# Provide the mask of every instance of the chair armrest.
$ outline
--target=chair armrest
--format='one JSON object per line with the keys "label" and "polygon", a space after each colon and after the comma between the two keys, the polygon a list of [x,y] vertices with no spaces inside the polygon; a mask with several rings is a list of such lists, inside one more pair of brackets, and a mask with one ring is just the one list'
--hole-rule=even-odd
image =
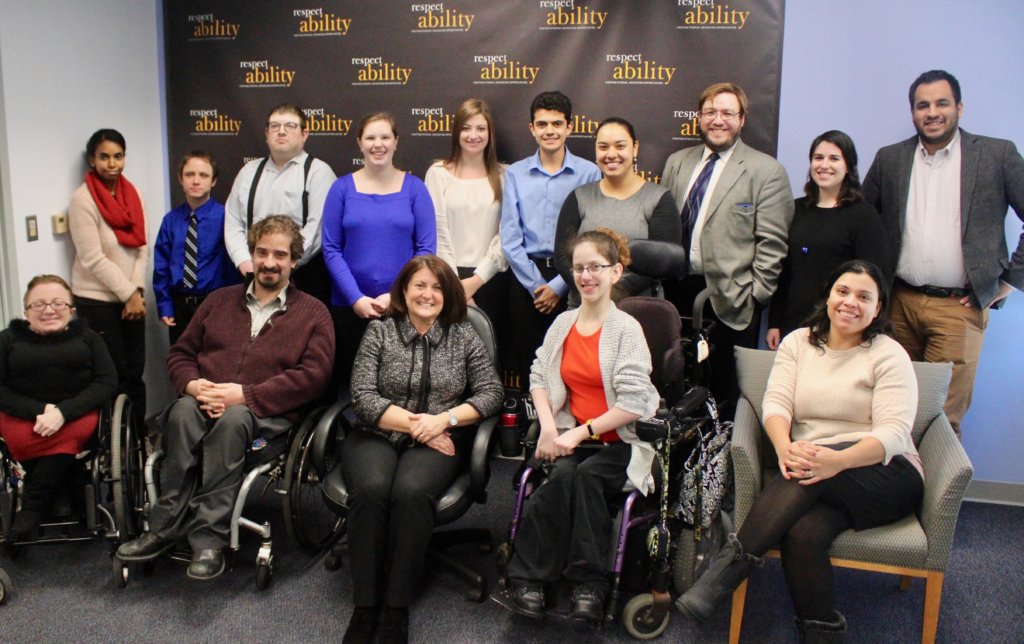
{"label": "chair armrest", "polygon": [[345,437],[349,427],[345,413],[350,409],[350,403],[346,400],[342,400],[329,406],[320,416],[313,430],[313,434],[310,439],[311,460],[318,474],[322,479],[337,463],[338,448]]}
{"label": "chair armrest", "polygon": [[927,429],[918,448],[925,472],[924,493],[920,514],[920,520],[928,540],[927,569],[945,571],[951,552],[955,528],[961,504],[968,485],[973,475],[973,467],[961,444],[957,439],[945,414],[940,414]]}
{"label": "chair armrest", "polygon": [[734,422],[731,445],[731,453],[735,483],[735,527],[738,531],[761,490],[762,480],[762,462],[760,453],[761,435],[762,429],[753,408],[745,398],[739,397]]}
{"label": "chair armrest", "polygon": [[490,474],[490,457],[491,443],[494,438],[494,432],[499,416],[495,415],[482,420],[477,428],[470,457],[470,493],[474,501],[478,503],[485,503],[487,498],[486,487],[488,483]]}

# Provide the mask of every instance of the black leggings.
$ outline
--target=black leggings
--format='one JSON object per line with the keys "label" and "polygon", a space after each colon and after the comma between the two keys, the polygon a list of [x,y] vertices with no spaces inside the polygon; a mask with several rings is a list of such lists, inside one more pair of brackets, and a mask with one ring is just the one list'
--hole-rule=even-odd
{"label": "black leggings", "polygon": [[896,456],[887,466],[881,464],[844,471],[834,477],[809,486],[800,485],[798,479],[775,478],[758,497],[737,536],[746,553],[759,557],[776,545],[780,546],[784,573],[797,617],[804,620],[832,621],[834,608],[834,578],[828,551],[835,538],[843,531],[852,528],[860,530],[891,523],[914,511],[919,506],[923,493],[923,482],[919,473],[903,456]]}

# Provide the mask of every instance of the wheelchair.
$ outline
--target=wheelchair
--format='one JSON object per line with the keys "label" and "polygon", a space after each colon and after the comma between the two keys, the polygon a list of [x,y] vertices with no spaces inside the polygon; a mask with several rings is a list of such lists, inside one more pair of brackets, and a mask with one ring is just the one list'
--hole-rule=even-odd
{"label": "wheelchair", "polygon": [[[126,395],[121,394],[101,409],[96,433],[76,459],[76,465],[72,475],[76,480],[54,500],[49,514],[41,523],[36,538],[12,544],[14,554],[23,546],[91,541],[98,538],[106,540],[112,553],[122,543],[134,537],[140,525],[140,515],[135,502],[142,490],[142,468],[145,458],[145,443],[136,422],[131,403]],[[4,442],[0,439],[0,527],[5,536],[10,529],[19,503],[21,468],[9,455]],[[11,591],[10,579],[0,574],[0,605],[4,602]],[[80,492],[84,497],[76,505],[74,495]]]}
{"label": "wheelchair", "polygon": [[[226,556],[228,568],[232,568],[236,554],[241,548],[240,531],[244,529],[259,535],[260,543],[256,556],[255,587],[261,592],[272,582],[274,566],[272,531],[270,521],[255,521],[243,516],[247,501],[255,489],[261,498],[271,494],[281,497],[286,533],[302,549],[314,555],[334,543],[344,532],[344,522],[325,509],[321,501],[321,479],[310,466],[310,454],[323,446],[313,440],[321,423],[332,424],[338,411],[336,406],[315,408],[286,431],[267,440],[258,437],[247,451],[242,483],[232,511],[228,549]],[[153,503],[159,497],[160,469],[165,453],[158,446],[145,461],[143,467],[142,487],[124,496],[123,502],[133,508],[140,520],[138,535],[147,527],[145,521]],[[151,571],[154,561],[130,562],[119,559],[115,552],[111,554],[115,586],[124,589],[134,569],[147,576]],[[171,560],[188,565],[192,557],[186,543],[171,550],[168,555]]]}

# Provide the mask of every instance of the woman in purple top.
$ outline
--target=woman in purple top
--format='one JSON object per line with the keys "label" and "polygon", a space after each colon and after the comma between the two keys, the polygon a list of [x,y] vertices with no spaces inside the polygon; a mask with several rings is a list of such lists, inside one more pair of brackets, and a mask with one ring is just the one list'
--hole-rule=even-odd
{"label": "woman in purple top", "polygon": [[436,230],[435,213],[430,196],[421,180],[395,167],[393,158],[399,139],[394,119],[388,113],[376,112],[364,117],[360,123],[357,139],[364,161],[363,168],[336,180],[329,191],[323,210],[322,243],[324,259],[332,280],[332,312],[335,324],[336,350],[334,380],[337,387],[347,387],[359,342],[370,320],[379,318],[388,308],[392,283],[405,263],[413,256],[436,253]]}

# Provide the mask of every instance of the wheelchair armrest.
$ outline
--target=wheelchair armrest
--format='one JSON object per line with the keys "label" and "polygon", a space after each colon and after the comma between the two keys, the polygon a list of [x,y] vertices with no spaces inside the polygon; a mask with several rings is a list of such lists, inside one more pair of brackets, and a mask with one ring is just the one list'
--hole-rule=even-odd
{"label": "wheelchair armrest", "polygon": [[318,475],[322,478],[328,473],[328,469],[334,465],[334,457],[339,443],[343,440],[349,428],[345,413],[349,408],[350,402],[346,400],[340,400],[326,409],[319,417],[313,430],[313,435],[310,439],[311,458]]}
{"label": "wheelchair armrest", "polygon": [[540,424],[538,420],[534,420],[529,424],[524,440],[524,445],[526,446],[527,456],[532,456],[533,451],[539,438],[540,430]]}
{"label": "wheelchair armrest", "polygon": [[920,520],[928,540],[927,569],[945,570],[949,559],[959,510],[968,485],[973,475],[973,467],[963,447],[957,439],[945,414],[940,414],[930,424],[920,442],[919,451],[925,472],[924,493],[920,514]]}
{"label": "wheelchair armrest", "polygon": [[763,475],[760,448],[762,428],[754,410],[746,398],[741,396],[738,401],[734,423],[731,444],[731,454],[733,463],[735,483],[735,526],[738,531],[761,489]]}
{"label": "wheelchair armrest", "polygon": [[490,470],[489,458],[494,432],[499,416],[493,415],[481,421],[477,428],[470,457],[470,493],[474,501],[478,503],[485,503],[487,498],[486,486],[489,480]]}

